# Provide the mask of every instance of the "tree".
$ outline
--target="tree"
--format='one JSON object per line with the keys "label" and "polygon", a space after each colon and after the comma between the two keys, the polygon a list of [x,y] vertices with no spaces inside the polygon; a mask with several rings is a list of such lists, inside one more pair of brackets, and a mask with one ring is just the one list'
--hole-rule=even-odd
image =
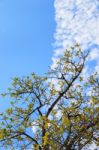
{"label": "tree", "polygon": [[2,94],[2,96],[10,95],[11,101],[11,107],[1,114],[0,119],[0,147],[9,148],[12,150],[27,150],[31,149],[36,150],[80,150],[84,148],[93,142],[95,142],[98,146],[98,122],[99,118],[98,111],[99,89],[99,77],[97,73],[94,73],[86,79],[83,78],[83,70],[86,65],[86,59],[88,55],[88,52],[82,51],[79,45],[75,45],[75,46],[68,49],[64,52],[64,55],[59,57],[56,63],[56,67],[53,69],[49,69],[48,73],[41,77],[33,73],[29,76],[21,78],[17,77],[13,79],[12,87],[8,89],[8,93]]}

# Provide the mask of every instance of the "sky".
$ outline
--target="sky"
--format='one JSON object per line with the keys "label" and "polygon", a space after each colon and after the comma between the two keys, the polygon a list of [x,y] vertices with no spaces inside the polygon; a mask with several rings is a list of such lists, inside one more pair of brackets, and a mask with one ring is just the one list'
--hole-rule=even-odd
{"label": "sky", "polygon": [[[56,61],[59,55],[63,54],[63,51],[67,48],[75,44],[76,43],[80,44],[82,49],[85,50],[89,50],[90,52],[90,54],[88,58],[86,67],[85,68],[83,74],[85,80],[86,78],[86,77],[90,75],[95,71],[97,71],[99,74],[99,0],[55,0],[54,4],[55,12],[56,29],[54,35],[56,49],[54,51],[53,58],[52,56],[53,63],[51,67],[54,68],[56,64]],[[97,150],[99,149],[99,147],[96,147],[96,146],[93,142],[88,148],[86,147],[82,150],[94,150],[97,148]]]}
{"label": "sky", "polygon": [[[40,75],[44,74],[48,70],[48,66],[50,66],[52,62],[51,58],[53,54],[53,32],[55,31],[54,10],[54,5],[53,0],[42,0],[44,1],[38,0],[0,0],[0,93],[5,92],[7,88],[11,85],[12,79],[13,77],[18,76],[22,77],[20,76],[28,75],[33,72],[35,72]],[[0,109],[1,110],[5,109],[8,105],[8,101],[6,98],[5,100],[1,98]]]}
{"label": "sky", "polygon": [[54,9],[53,2],[52,0],[43,0],[43,3],[39,0],[28,0],[30,1],[24,0],[4,0],[0,0],[0,59],[1,77],[1,81],[3,81],[3,85],[5,83],[4,78],[6,80],[7,78],[18,75],[22,75],[27,74],[34,71],[41,74],[42,73],[46,71],[51,62],[52,50],[53,35],[54,29],[54,17],[53,13]]}
{"label": "sky", "polygon": [[[38,0],[0,0],[0,93],[6,91],[6,88],[11,85],[11,79],[16,76],[22,76],[30,74],[31,72],[35,72],[39,74],[39,75],[43,75],[48,70],[48,66],[54,68],[58,56],[62,54],[65,49],[71,46],[76,43],[76,42],[80,44],[83,50],[90,49],[90,55],[88,59],[90,65],[86,67],[85,72],[85,76],[93,70],[99,72],[99,0],[42,0],[44,1]],[[8,99],[2,99],[1,97],[0,112],[9,106]]]}
{"label": "sky", "polygon": [[[47,71],[49,66],[54,67],[58,56],[62,54],[67,47],[71,46],[77,42],[81,45],[82,49],[87,50],[85,49],[90,49],[90,54],[89,61],[92,67],[86,66],[86,67],[84,72],[85,76],[94,70],[99,72],[99,13],[99,0],[57,0],[43,0],[41,3],[41,0],[28,0],[30,1],[24,0],[0,0],[0,70],[1,74],[0,75],[0,93],[5,91],[11,84],[12,78],[16,76],[22,76],[30,74],[31,72],[35,72],[39,74],[39,75],[43,75]],[[2,109],[6,108],[8,104],[7,100],[0,99],[3,103],[0,104]]]}
{"label": "sky", "polygon": [[[80,44],[82,49],[85,50],[87,49],[90,50],[90,55],[89,60],[91,63],[91,65],[92,69],[99,72],[99,0],[59,0],[55,0],[54,6],[55,8],[55,20],[57,24],[56,29],[54,34],[56,49],[54,52],[53,59],[52,57],[53,62],[55,62],[58,56],[63,53],[64,49],[71,46],[76,43]],[[91,70],[87,67],[89,69],[86,69],[86,73],[91,72],[93,71]],[[92,62],[95,61],[96,64],[97,65],[92,67]],[[53,63],[53,68],[55,63]]]}

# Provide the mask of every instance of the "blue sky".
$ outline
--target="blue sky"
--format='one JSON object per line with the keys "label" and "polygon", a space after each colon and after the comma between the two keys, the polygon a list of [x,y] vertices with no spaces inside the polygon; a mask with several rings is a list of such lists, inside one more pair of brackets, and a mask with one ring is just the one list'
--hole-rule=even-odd
{"label": "blue sky", "polygon": [[[90,49],[90,55],[88,59],[90,66],[86,66],[84,73],[85,78],[89,74],[94,70],[99,72],[99,1],[97,0],[55,0],[42,0],[44,1],[38,0],[0,0],[0,67],[1,71],[0,82],[0,93],[6,90],[6,88],[10,86],[11,82],[11,78],[15,76],[22,76],[27,75],[34,71],[35,72],[41,75],[45,73],[48,69],[48,66],[54,67],[58,55],[62,54],[66,48],[71,46],[76,43],[79,43],[83,50]],[[7,100],[1,99],[1,107],[4,108],[8,106]],[[93,64],[95,64],[93,70]],[[54,47],[52,46],[54,42]]]}
{"label": "blue sky", "polygon": [[[15,76],[22,76],[30,74],[31,72],[35,72],[39,74],[43,74],[48,70],[48,66],[52,65],[51,64],[51,59],[53,51],[52,42],[53,44],[53,33],[55,29],[54,13],[54,9],[53,0],[42,0],[44,1],[38,0],[0,0],[0,93],[5,91],[7,87],[9,87],[11,83],[11,78]],[[0,108],[1,106],[0,110],[6,108],[8,104],[7,99],[1,99]]]}
{"label": "blue sky", "polygon": [[[88,74],[92,73],[93,69],[99,73],[99,0],[41,0],[0,0],[0,93],[5,91],[11,84],[11,78],[15,76],[22,76],[30,74],[31,72],[35,72],[41,75],[45,73],[48,69],[48,66],[54,67],[58,56],[63,53],[64,49],[71,46],[76,42],[79,43],[83,50],[90,49],[90,55],[88,59],[90,65],[85,67],[84,73],[85,79]],[[9,106],[8,100],[7,98],[3,99],[0,96],[0,111],[2,111]],[[52,46],[54,42],[54,47]],[[93,150],[93,146],[91,146]]]}

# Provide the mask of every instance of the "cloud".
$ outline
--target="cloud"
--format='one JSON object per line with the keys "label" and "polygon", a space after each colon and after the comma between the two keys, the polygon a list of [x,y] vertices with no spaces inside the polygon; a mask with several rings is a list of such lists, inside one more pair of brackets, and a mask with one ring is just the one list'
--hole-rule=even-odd
{"label": "cloud", "polygon": [[[97,71],[99,74],[99,0],[55,0],[54,5],[55,9],[55,13],[56,29],[54,35],[55,43],[54,43],[56,50],[55,48],[54,53],[52,59],[53,63],[52,65],[52,69],[53,69],[57,66],[56,64],[58,56],[62,55],[65,49],[66,49],[71,46],[72,46],[76,43],[79,43],[81,46],[83,50],[90,50],[90,54],[88,58],[88,62],[89,62],[86,68],[84,69],[83,74],[85,78],[91,73],[91,69]],[[95,144],[93,142],[88,148],[89,150],[97,148]]]}
{"label": "cloud", "polygon": [[[81,45],[82,49],[90,49],[91,53],[91,56],[89,60],[92,61],[92,59],[96,59],[97,63],[96,64],[96,68],[99,68],[99,64],[98,60],[99,52],[99,0],[55,0],[54,4],[55,10],[55,20],[57,25],[56,28],[54,36],[55,40],[55,44],[56,50],[54,51],[53,60],[53,67],[55,64],[55,60],[64,50],[65,49],[71,46],[76,43],[78,43]],[[98,55],[97,54],[98,52]]]}
{"label": "cloud", "polygon": [[92,144],[86,147],[86,146],[81,150],[98,150],[99,149],[99,145],[98,147],[94,144],[96,143],[92,143]]}
{"label": "cloud", "polygon": [[99,51],[96,47],[95,49],[92,49],[94,50],[90,52],[90,54],[89,59],[92,60],[98,60],[99,58]]}
{"label": "cloud", "polygon": [[39,126],[37,121],[33,121],[32,126],[32,130],[34,134],[39,130]]}

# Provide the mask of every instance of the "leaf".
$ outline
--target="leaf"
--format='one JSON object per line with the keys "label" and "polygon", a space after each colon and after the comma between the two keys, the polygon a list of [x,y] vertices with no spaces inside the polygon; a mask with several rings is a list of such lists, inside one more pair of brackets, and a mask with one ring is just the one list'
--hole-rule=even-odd
{"label": "leaf", "polygon": [[8,94],[5,93],[2,93],[1,96],[4,97]]}
{"label": "leaf", "polygon": [[82,80],[83,82],[83,77],[79,77],[81,82]]}

